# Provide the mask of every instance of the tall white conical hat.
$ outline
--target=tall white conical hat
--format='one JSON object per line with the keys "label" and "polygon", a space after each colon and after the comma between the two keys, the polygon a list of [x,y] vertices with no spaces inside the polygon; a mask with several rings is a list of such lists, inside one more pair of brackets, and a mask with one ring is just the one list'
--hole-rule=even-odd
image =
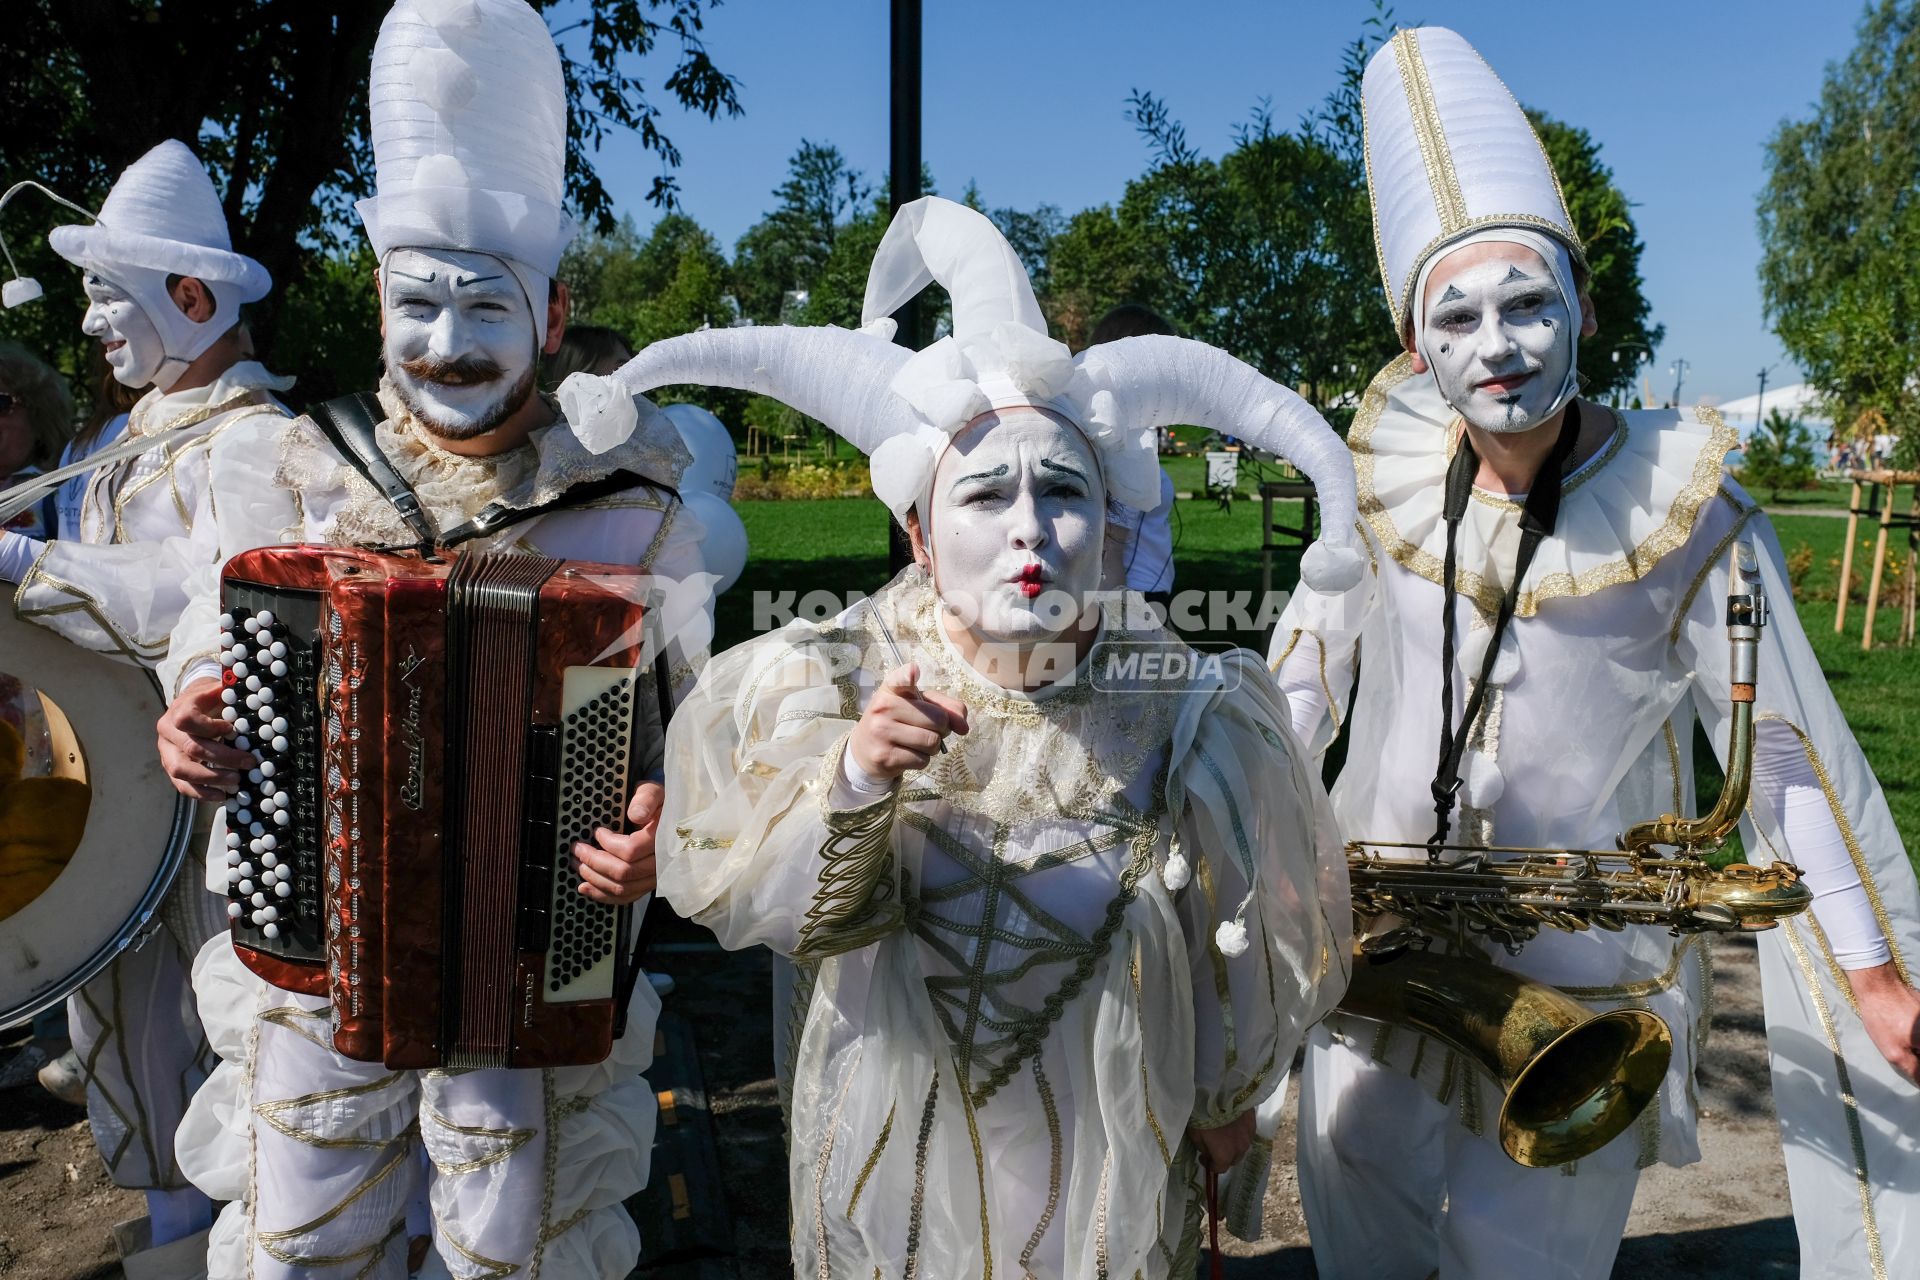
{"label": "tall white conical hat", "polygon": [[[1316,481],[1327,535],[1303,562],[1303,575],[1316,587],[1335,590],[1356,581],[1365,564],[1358,545],[1355,479],[1348,450],[1301,398],[1215,347],[1172,337],[1131,337],[1073,354],[1047,334],[1025,270],[995,226],[977,211],[931,196],[900,209],[875,256],[859,332],[832,327],[757,326],[703,331],[652,343],[613,376],[632,393],[678,383],[724,386],[771,396],[824,423],[870,456],[874,491],[900,521],[927,494],[938,459],[954,434],[991,409],[1025,404],[1052,410],[1074,423],[1095,446],[1111,499],[1144,511],[1157,505],[1160,485],[1154,443],[1158,427],[1183,424],[1218,428],[1286,456]],[[953,304],[953,334],[915,354],[893,344],[890,313],[933,281],[947,289]],[[617,441],[599,440],[588,446],[605,449]]]}
{"label": "tall white conical hat", "polygon": [[[270,291],[271,279],[262,264],[233,250],[225,213],[209,175],[187,145],[171,139],[158,144],[128,167],[114,183],[94,223],[58,226],[49,235],[49,243],[62,258],[112,279],[116,268],[128,267],[197,278],[210,286],[228,286],[224,291],[237,303],[256,301]],[[231,314],[224,318],[223,329],[233,323]]]}
{"label": "tall white conical hat", "polygon": [[525,0],[398,0],[383,22],[374,48],[370,88],[370,135],[374,152],[376,194],[355,204],[376,254],[383,261],[397,247],[453,249],[484,253],[505,260],[526,287],[536,315],[544,324],[545,288],[576,228],[564,209],[567,109],[560,55],[544,22]]}
{"label": "tall white conical hat", "polygon": [[1406,334],[1419,272],[1437,253],[1465,236],[1494,227],[1524,228],[1547,234],[1563,244],[1583,272],[1585,259],[1554,170],[1528,119],[1503,82],[1465,39],[1444,27],[1401,29],[1371,58],[1363,79],[1365,151],[1377,250],[1384,289],[1397,331]]}

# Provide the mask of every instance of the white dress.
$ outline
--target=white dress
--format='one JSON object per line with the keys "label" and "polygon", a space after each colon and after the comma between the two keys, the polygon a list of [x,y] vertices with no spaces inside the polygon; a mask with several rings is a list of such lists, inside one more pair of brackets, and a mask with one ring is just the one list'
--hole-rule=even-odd
{"label": "white dress", "polygon": [[[1817,897],[1814,911],[1760,937],[1775,1088],[1807,1275],[1909,1275],[1920,1265],[1920,1152],[1910,1140],[1914,1094],[1866,1039],[1829,936],[1868,937],[1847,952],[1856,965],[1884,953],[1905,973],[1920,950],[1920,895],[1882,794],[1829,691],[1794,611],[1783,557],[1766,518],[1721,468],[1735,437],[1710,409],[1621,413],[1608,445],[1566,480],[1558,525],[1530,568],[1464,763],[1452,838],[1458,842],[1607,850],[1628,824],[1691,806],[1692,718],[1724,755],[1730,712],[1725,606],[1730,548],[1737,537],[1753,541],[1772,611],[1758,666],[1756,781],[1743,836],[1750,860],[1800,862]],[[1442,494],[1453,414],[1403,356],[1375,378],[1350,434],[1374,571],[1345,595],[1296,594],[1276,632],[1272,667],[1293,698],[1296,726],[1323,746],[1337,730],[1349,734],[1348,762],[1331,796],[1345,838],[1425,842],[1436,820],[1429,792],[1439,737]],[[1693,1071],[1711,1016],[1710,968],[1704,939],[1633,927],[1618,933],[1545,931],[1516,958],[1495,954],[1494,962],[1559,986],[1598,1009],[1632,1004],[1663,1016],[1674,1034],[1674,1057],[1659,1099],[1636,1126],[1578,1168],[1615,1171],[1698,1160]],[[1489,619],[1515,562],[1518,504],[1476,490],[1460,530],[1456,718],[1490,635]],[[1415,1078],[1490,1143],[1499,1102],[1491,1083],[1421,1036],[1336,1016],[1333,1039]],[[1817,813],[1789,803],[1781,757],[1791,756]]]}
{"label": "white dress", "polygon": [[[214,497],[254,455],[270,449],[289,413],[273,395],[292,385],[253,361],[241,361],[206,386],[170,393],[151,389],[128,414],[125,437],[152,441],[149,448],[96,470],[85,480],[73,536],[49,541],[20,583],[13,602],[18,615],[106,656],[151,667],[164,658],[193,574],[232,546],[235,529]],[[189,967],[202,942],[225,927],[220,905],[191,870],[183,873],[161,907],[162,930],[145,945],[124,952],[68,999],[73,1044],[86,1071],[89,1121],[98,1148],[115,1183],[127,1188],[178,1189],[188,1185],[175,1158],[174,1133],[191,1097],[215,1062],[194,1009]],[[151,814],[155,832],[166,831],[171,812]]]}
{"label": "white dress", "polygon": [[[1200,1238],[1199,1173],[1185,1128],[1217,1125],[1258,1104],[1281,1083],[1304,1031],[1345,989],[1349,924],[1345,879],[1320,790],[1252,656],[1238,652],[1192,684],[1136,676],[1089,685],[1100,649],[1073,679],[1027,696],[986,683],[949,646],[925,574],[914,568],[828,625],[799,622],[715,658],[671,727],[660,855],[661,893],[736,949],[761,943],[799,963],[801,991],[792,1004],[790,1174],[796,1275],[1191,1276]],[[921,682],[969,705],[971,731],[881,799],[847,811],[829,805],[846,740],[890,659],[875,616],[923,671]],[[1216,936],[1239,919],[1251,944],[1239,953]],[[1163,879],[1171,848],[1192,870]],[[1134,638],[1168,648],[1179,643],[1159,633]]]}
{"label": "white dress", "polygon": [[[330,1048],[329,1002],[270,987],[243,968],[224,935],[203,947],[193,971],[202,1017],[222,1062],[194,1100],[179,1134],[182,1165],[198,1187],[229,1204],[212,1230],[210,1276],[393,1280],[405,1276],[408,1239],[426,1226],[407,1217],[424,1179],[430,1193],[435,1246],[456,1276],[538,1274],[553,1280],[621,1280],[639,1256],[638,1234],[622,1203],[645,1185],[656,1105],[642,1072],[650,1063],[658,1000],[648,982],[637,983],[625,1034],[603,1064],[563,1069],[398,1072],[341,1057]],[[382,448],[414,486],[438,528],[451,528],[503,495],[523,506],[615,468],[662,475],[661,458],[644,432],[602,459],[588,459],[563,421],[535,432],[529,447],[492,459],[463,459],[434,447],[383,388]],[[252,546],[293,540],[371,544],[410,541],[391,508],[327,449],[302,419],[251,477]],[[585,507],[548,514],[493,536],[556,557],[648,566],[663,578],[699,582],[699,526],[667,491],[643,484]],[[191,645],[187,632],[214,625],[218,604],[210,572],[187,611],[175,648]],[[217,827],[206,870],[209,888],[226,884],[222,834]],[[217,667],[203,663],[180,670],[181,685]],[[678,668],[690,680],[694,655]]]}

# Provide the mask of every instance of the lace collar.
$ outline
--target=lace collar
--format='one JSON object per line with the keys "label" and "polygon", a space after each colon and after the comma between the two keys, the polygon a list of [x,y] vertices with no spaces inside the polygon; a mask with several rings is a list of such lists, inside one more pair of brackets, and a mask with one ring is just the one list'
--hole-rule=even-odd
{"label": "lace collar", "polygon": [[[385,417],[375,431],[381,449],[414,490],[438,530],[457,527],[497,500],[519,510],[557,499],[573,486],[623,470],[650,479],[678,476],[674,460],[685,447],[677,438],[662,440],[659,425],[672,432],[671,420],[660,414],[642,415],[641,427],[626,442],[603,455],[590,454],[571,430],[556,398],[541,394],[554,421],[531,432],[526,443],[501,454],[475,458],[453,453],[441,446],[402,404],[390,381],[383,378],[377,396]],[[304,418],[297,429],[284,433],[276,484],[302,492],[345,491],[346,497],[334,513],[328,540],[341,545],[410,544],[414,539],[390,504],[332,449]]]}
{"label": "lace collar", "polygon": [[[1590,596],[1608,587],[1638,579],[1687,542],[1698,514],[1719,489],[1725,456],[1737,443],[1737,435],[1711,407],[1685,410],[1613,411],[1615,431],[1607,446],[1567,478],[1556,533],[1541,545],[1523,584],[1515,613],[1531,617],[1547,599]],[[1440,397],[1431,377],[1412,375],[1410,357],[1401,355],[1376,376],[1363,398],[1348,438],[1358,476],[1359,511],[1383,551],[1399,565],[1437,585],[1441,582],[1446,529],[1442,514],[1443,491],[1456,416]],[[1461,525],[1456,588],[1486,613],[1497,609],[1505,576],[1511,574],[1517,537],[1518,503],[1477,490]]]}

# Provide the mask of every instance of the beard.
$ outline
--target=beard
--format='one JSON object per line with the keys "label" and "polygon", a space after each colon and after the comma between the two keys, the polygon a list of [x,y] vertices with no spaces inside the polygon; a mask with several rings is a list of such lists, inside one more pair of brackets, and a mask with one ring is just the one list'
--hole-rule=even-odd
{"label": "beard", "polygon": [[469,421],[450,423],[437,419],[433,406],[423,403],[414,393],[414,383],[436,383],[452,386],[471,386],[500,380],[503,369],[487,357],[465,357],[453,360],[419,359],[400,362],[399,368],[411,381],[393,378],[392,385],[402,404],[427,433],[439,439],[459,442],[481,436],[495,429],[516,413],[534,394],[539,366],[537,361],[530,365],[524,375],[478,416]]}

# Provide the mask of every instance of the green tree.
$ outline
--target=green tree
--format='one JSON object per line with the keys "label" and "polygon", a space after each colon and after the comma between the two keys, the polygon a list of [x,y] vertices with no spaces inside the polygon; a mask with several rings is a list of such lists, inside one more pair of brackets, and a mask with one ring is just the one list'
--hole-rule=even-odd
{"label": "green tree", "polygon": [[1920,221],[1920,50],[1920,5],[1910,0],[1878,0],[1867,7],[1849,57],[1830,66],[1811,118],[1784,122],[1767,145],[1768,180],[1757,209],[1763,253],[1760,273],[1766,312],[1783,345],[1837,410],[1835,424],[1844,428],[1876,416],[1901,438],[1894,463],[1909,468],[1920,464]]}
{"label": "green tree", "polygon": [[788,164],[787,178],[774,190],[775,208],[743,234],[736,244],[731,280],[743,314],[759,323],[776,323],[785,318],[788,294],[807,290],[828,261],[843,225],[863,213],[872,191],[859,170],[852,168],[834,145],[803,140]]}
{"label": "green tree", "polygon": [[1588,131],[1531,110],[1527,112],[1560,180],[1574,226],[1582,242],[1590,271],[1588,286],[1595,310],[1599,333],[1579,344],[1579,370],[1586,380],[1585,394],[1596,397],[1632,387],[1637,367],[1632,362],[1612,360],[1615,346],[1637,344],[1651,351],[1664,338],[1664,326],[1649,324],[1651,305],[1645,295],[1640,263],[1644,248],[1631,214],[1632,204],[1617,185],[1610,167],[1602,162],[1598,145]]}
{"label": "green tree", "polygon": [[1777,501],[1782,490],[1798,490],[1812,487],[1817,477],[1816,438],[1812,430],[1780,409],[1769,411],[1763,425],[1752,434],[1743,446],[1743,459],[1739,474],[1741,482],[1750,491],[1768,489],[1771,501]]}
{"label": "green tree", "polygon": [[[370,191],[373,171],[367,120],[368,58],[388,4],[367,0],[16,0],[7,7],[0,89],[6,112],[0,172],[39,178],[72,199],[96,209],[117,173],[156,143],[176,137],[195,146],[221,189],[236,247],[265,264],[279,288],[252,311],[255,340],[267,361],[315,385],[342,383],[345,368],[330,368],[335,353],[279,340],[286,300],[301,292],[317,302],[343,296],[330,281],[334,262],[362,239],[351,203]],[[661,108],[670,102],[710,117],[741,112],[736,83],[711,60],[701,37],[704,16],[717,0],[592,0],[580,16],[556,28],[569,100],[569,199],[578,213],[602,231],[613,228],[613,206],[592,157],[611,132],[631,130],[662,165],[649,199],[671,207],[680,152],[661,126]],[[22,204],[10,207],[15,255],[47,290],[47,304],[8,313],[3,332],[55,357],[71,375],[83,368],[84,341],[76,329],[82,302],[78,274],[52,254]],[[317,326],[338,328],[355,315],[351,309]],[[287,331],[314,337],[316,325],[300,321]],[[538,11],[553,11],[560,0],[529,0]]]}

